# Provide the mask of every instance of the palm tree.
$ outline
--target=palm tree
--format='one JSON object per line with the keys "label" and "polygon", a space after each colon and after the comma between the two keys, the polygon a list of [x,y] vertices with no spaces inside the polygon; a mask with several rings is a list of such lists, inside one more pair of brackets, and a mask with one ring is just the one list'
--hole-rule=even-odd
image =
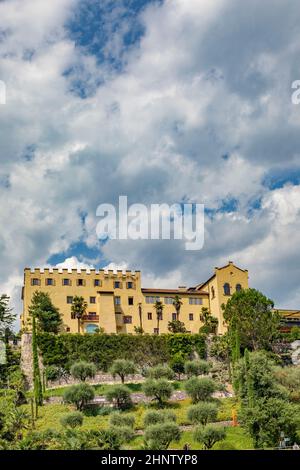
{"label": "palm tree", "polygon": [[157,334],[159,334],[159,323],[162,316],[162,314],[164,306],[162,302],[157,300],[154,305],[155,311],[156,309],[157,325]]}
{"label": "palm tree", "polygon": [[83,317],[86,313],[87,308],[88,304],[87,303],[82,296],[75,296],[72,303],[71,310],[72,316],[78,320],[78,333],[80,333],[80,325]]}
{"label": "palm tree", "polygon": [[22,435],[23,435],[22,431],[23,429],[27,430],[29,428],[30,424],[30,417],[28,413],[24,410],[20,408],[16,407],[8,413],[8,424],[11,431],[16,437],[18,440],[22,439]]}
{"label": "palm tree", "polygon": [[140,330],[141,331],[143,331],[142,315],[142,303],[139,303],[138,306],[139,317],[139,321],[140,325],[139,324]]}
{"label": "palm tree", "polygon": [[173,305],[175,308],[176,312],[176,316],[177,320],[179,320],[180,312],[180,311],[182,304],[181,298],[177,295],[176,295],[173,300]]}

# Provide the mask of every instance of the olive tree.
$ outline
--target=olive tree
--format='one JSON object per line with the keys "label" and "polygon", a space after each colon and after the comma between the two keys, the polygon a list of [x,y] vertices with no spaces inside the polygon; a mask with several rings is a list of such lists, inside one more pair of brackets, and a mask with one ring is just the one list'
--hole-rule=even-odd
{"label": "olive tree", "polygon": [[205,425],[209,422],[216,421],[218,411],[218,407],[215,403],[207,402],[199,402],[199,403],[188,408],[187,412],[187,416],[189,420],[194,424],[200,424]]}
{"label": "olive tree", "polygon": [[114,377],[119,376],[121,380],[122,384],[124,384],[126,376],[133,374],[136,372],[136,368],[135,364],[131,361],[123,359],[118,359],[113,362],[113,363],[109,371],[112,375]]}
{"label": "olive tree", "polygon": [[88,403],[90,401],[94,399],[95,393],[93,387],[85,383],[80,383],[82,384],[72,386],[66,390],[63,396],[63,401],[66,403],[70,403],[75,405],[77,410],[81,411]]}
{"label": "olive tree", "polygon": [[193,361],[187,361],[184,366],[185,374],[190,378],[194,376],[204,375],[208,374],[211,368],[211,364],[206,361],[202,360],[197,360]]}
{"label": "olive tree", "polygon": [[173,389],[172,384],[165,379],[153,380],[154,379],[149,379],[145,381],[142,387],[143,391],[147,397],[151,397],[158,402],[159,406],[163,406],[167,400],[171,397]]}
{"label": "olive tree", "polygon": [[216,384],[212,379],[208,378],[199,378],[195,377],[188,380],[185,385],[185,389],[187,393],[191,398],[193,403],[197,403],[201,401],[207,401],[212,398],[212,394],[216,389]]}
{"label": "olive tree", "polygon": [[194,440],[201,443],[203,445],[203,449],[208,450],[210,450],[217,442],[225,439],[226,435],[226,433],[225,428],[220,427],[218,426],[208,425],[206,426],[201,426],[197,427],[194,433]]}
{"label": "olive tree", "polygon": [[83,382],[85,382],[87,378],[92,378],[95,376],[96,372],[96,366],[92,363],[91,363],[84,361],[80,361],[75,363],[71,366],[70,372],[73,377],[74,378],[79,380]]}
{"label": "olive tree", "polygon": [[145,430],[145,439],[147,447],[148,448],[156,450],[167,450],[171,442],[174,441],[179,442],[181,433],[179,426],[173,422],[168,421],[170,422],[160,423],[148,426]]}
{"label": "olive tree", "polygon": [[110,425],[113,426],[120,427],[124,426],[133,428],[134,427],[135,419],[134,415],[130,414],[125,414],[117,412],[115,412],[111,415],[110,420]]}
{"label": "olive tree", "polygon": [[128,409],[132,407],[132,403],[130,389],[127,387],[123,385],[116,385],[108,390],[106,394],[106,399],[110,402],[114,404],[119,410],[123,410]]}
{"label": "olive tree", "polygon": [[169,410],[164,410],[158,411],[152,410],[154,411],[149,411],[145,414],[144,419],[144,426],[146,427],[150,425],[153,425],[161,423],[172,422],[176,422],[176,415],[173,411]]}
{"label": "olive tree", "polygon": [[174,378],[174,374],[173,370],[169,367],[164,365],[157,365],[157,366],[150,368],[147,372],[147,376],[152,379],[159,379],[164,378],[168,380],[172,380]]}

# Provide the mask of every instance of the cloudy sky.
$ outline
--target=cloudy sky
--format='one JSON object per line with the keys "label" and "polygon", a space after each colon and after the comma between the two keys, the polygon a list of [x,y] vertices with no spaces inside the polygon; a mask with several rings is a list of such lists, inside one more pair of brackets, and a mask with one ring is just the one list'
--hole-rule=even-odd
{"label": "cloudy sky", "polygon": [[[297,0],[119,0],[1,0],[0,5],[0,78],[7,86],[6,104],[0,105],[0,266],[0,291],[9,293],[18,314],[20,309],[20,291],[24,266],[118,266],[142,270],[144,286],[162,286],[193,285],[207,278],[214,268],[231,260],[250,271],[250,284],[272,297],[278,307],[300,308],[300,105],[291,104],[292,82],[300,78],[300,6]],[[200,251],[186,251],[182,241],[108,241],[101,245],[96,235],[96,208],[101,203],[117,203],[119,195],[127,195],[129,203],[173,203],[187,201],[204,203],[206,211],[204,248]]]}

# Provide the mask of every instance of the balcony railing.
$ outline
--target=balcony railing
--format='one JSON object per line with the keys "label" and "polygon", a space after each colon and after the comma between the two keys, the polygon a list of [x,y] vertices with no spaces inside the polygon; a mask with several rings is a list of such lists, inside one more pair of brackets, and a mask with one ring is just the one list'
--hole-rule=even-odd
{"label": "balcony railing", "polygon": [[88,315],[84,315],[82,319],[84,320],[82,321],[97,321],[98,323],[99,319],[99,315],[94,315],[86,314]]}

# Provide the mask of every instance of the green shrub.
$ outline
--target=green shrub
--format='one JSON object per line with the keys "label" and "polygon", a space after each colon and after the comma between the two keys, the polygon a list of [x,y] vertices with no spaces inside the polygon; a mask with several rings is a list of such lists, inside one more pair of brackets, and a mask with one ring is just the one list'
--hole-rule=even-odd
{"label": "green shrub", "polygon": [[226,436],[226,429],[218,426],[208,425],[204,427],[202,426],[197,427],[194,433],[194,441],[202,443],[203,447],[203,449],[208,450],[209,450],[213,447],[216,442],[224,440]]}
{"label": "green shrub", "polygon": [[83,421],[83,415],[81,412],[77,411],[78,412],[72,412],[65,415],[61,417],[60,422],[63,427],[69,427],[73,429],[77,427],[82,425]]}
{"label": "green shrub", "polygon": [[200,401],[206,401],[211,398],[213,393],[216,389],[216,384],[212,379],[208,378],[199,378],[195,377],[188,380],[185,385],[185,389],[187,393],[191,398],[193,403],[197,403]]}
{"label": "green shrub", "polygon": [[188,361],[186,362],[184,367],[185,373],[189,378],[195,376],[204,375],[208,374],[208,373],[211,368],[211,364],[206,361],[202,360],[197,360],[193,361]]}
{"label": "green shrub", "polygon": [[181,353],[176,353],[170,361],[169,364],[170,367],[177,376],[178,378],[179,381],[181,377],[181,376],[184,372],[184,368],[185,362],[183,357]]}
{"label": "green shrub", "polygon": [[180,439],[180,435],[181,435],[179,426],[174,423],[169,421],[170,422],[161,423],[150,426],[146,428],[145,433],[145,439],[148,448],[156,450],[166,450],[169,446],[172,441],[178,442]]}
{"label": "green shrub", "polygon": [[110,425],[112,426],[121,427],[123,426],[132,428],[134,427],[135,419],[134,415],[131,415],[120,413],[115,412],[111,415],[110,420]]}
{"label": "green shrub", "polygon": [[77,362],[72,365],[70,370],[71,374],[74,378],[79,380],[83,382],[88,378],[92,378],[95,376],[96,372],[96,367],[93,363],[89,363],[84,361],[81,361]]}
{"label": "green shrub", "polygon": [[135,436],[135,434],[133,428],[129,426],[121,425],[123,426],[110,426],[110,428],[109,429],[116,433],[117,437],[118,436],[121,443],[127,443],[131,441]]}
{"label": "green shrub", "polygon": [[161,407],[172,395],[173,388],[172,384],[165,379],[155,380],[149,379],[145,381],[142,387],[143,391],[147,397],[151,397],[156,400]]}
{"label": "green shrub", "polygon": [[56,366],[52,365],[53,366],[47,366],[45,369],[45,376],[48,381],[52,381],[57,380],[60,376],[60,368]]}
{"label": "green shrub", "polygon": [[169,367],[164,365],[158,365],[154,367],[149,369],[148,368],[147,375],[148,377],[154,379],[159,379],[164,378],[170,380],[172,380],[174,378],[174,374],[173,370]]}
{"label": "green shrub", "polygon": [[150,425],[153,425],[161,423],[170,422],[176,422],[176,415],[173,411],[167,410],[164,410],[160,411],[149,411],[145,414],[144,419],[144,426],[146,427]]}
{"label": "green shrub", "polygon": [[197,334],[177,334],[155,335],[102,334],[98,335],[63,334],[55,335],[48,333],[40,333],[37,338],[38,340],[38,345],[43,357],[43,362],[45,366],[53,365],[57,366],[61,366],[69,370],[71,366],[74,362],[81,361],[93,362],[99,370],[108,371],[114,360],[121,358],[131,361],[142,368],[145,364],[152,366],[169,362],[175,355],[179,353],[187,360],[195,351],[201,359],[206,357],[206,339],[205,335]]}
{"label": "green shrub", "polygon": [[87,404],[90,401],[94,399],[95,393],[93,387],[85,383],[80,383],[82,384],[72,386],[66,390],[63,396],[63,401],[66,403],[70,403],[76,406],[77,410],[81,411]]}
{"label": "green shrub", "polygon": [[218,408],[215,403],[205,402],[201,402],[188,408],[187,412],[187,416],[189,420],[194,424],[200,424],[205,425],[209,422],[214,422],[217,418]]}
{"label": "green shrub", "polygon": [[131,393],[129,388],[123,385],[116,385],[108,390],[106,394],[106,399],[110,402],[114,404],[119,410],[125,410],[131,408],[133,405],[131,398]]}

